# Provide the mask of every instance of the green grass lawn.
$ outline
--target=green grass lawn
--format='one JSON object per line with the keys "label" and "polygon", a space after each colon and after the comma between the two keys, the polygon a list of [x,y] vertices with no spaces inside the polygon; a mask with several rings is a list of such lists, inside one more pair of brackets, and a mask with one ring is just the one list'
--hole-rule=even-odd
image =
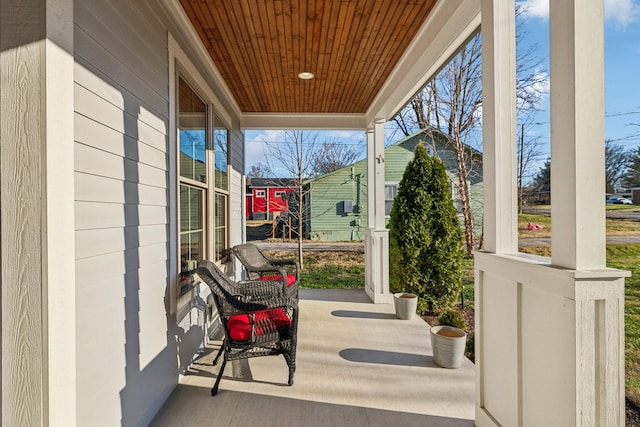
{"label": "green grass lawn", "polygon": [[[315,252],[309,251],[303,253],[304,267],[300,274],[301,287],[308,289],[330,289],[363,288],[365,280],[364,252]],[[269,252],[268,255],[277,258],[287,258],[296,256],[288,252]]]}
{"label": "green grass lawn", "polygon": [[[551,219],[549,215],[533,214],[520,214],[518,223],[519,235],[520,238],[546,238],[551,237]],[[636,221],[632,221],[616,219],[606,219],[606,231],[607,235],[635,235],[640,234],[640,224]],[[608,210],[621,210],[632,211],[640,209],[640,206],[618,205],[607,205]],[[529,223],[542,225],[542,230],[528,230]],[[621,207],[621,209],[608,209],[611,207],[616,208]]]}
{"label": "green grass lawn", "polygon": [[626,205],[618,204],[620,205],[614,204],[609,204],[611,205],[606,205],[606,210],[623,211],[640,211],[640,205]]}

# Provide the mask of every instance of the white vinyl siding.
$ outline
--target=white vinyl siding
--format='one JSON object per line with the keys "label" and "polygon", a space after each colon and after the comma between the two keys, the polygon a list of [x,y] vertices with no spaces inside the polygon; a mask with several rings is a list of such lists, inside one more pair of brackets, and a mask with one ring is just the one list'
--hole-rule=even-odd
{"label": "white vinyl siding", "polygon": [[167,196],[168,68],[166,30],[145,8],[145,2],[129,2],[121,0],[101,2],[79,0],[74,3],[74,41],[75,169],[76,259],[77,425],[94,425],[98,419],[103,425],[146,425],[176,385],[177,374],[167,337],[166,311],[163,302],[167,284],[168,201]]}
{"label": "white vinyl siding", "polygon": [[[178,245],[176,157],[170,131],[170,104],[174,57],[170,57],[175,39],[169,36],[168,22],[157,2],[116,0],[105,2],[78,0],[74,2],[74,138],[76,282],[77,425],[94,425],[97,419],[103,425],[147,425],[177,384],[178,374],[184,370],[205,340],[204,310],[198,303],[209,292],[199,285],[198,294],[188,293],[176,300]],[[216,100],[213,110],[223,117],[229,132],[231,169],[243,171],[243,138],[238,118],[228,113],[234,110]],[[241,184],[241,176],[227,188],[229,212],[243,212],[243,200],[234,196]],[[203,82],[212,82],[201,78],[199,85],[209,93],[220,93]],[[231,241],[238,243],[242,237],[227,229]],[[178,334],[182,337],[178,347],[175,340]]]}

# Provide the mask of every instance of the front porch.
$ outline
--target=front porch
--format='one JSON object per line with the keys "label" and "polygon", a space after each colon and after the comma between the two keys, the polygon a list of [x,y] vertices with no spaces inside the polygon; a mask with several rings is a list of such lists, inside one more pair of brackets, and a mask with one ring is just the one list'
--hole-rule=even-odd
{"label": "front porch", "polygon": [[428,324],[419,318],[404,322],[395,318],[393,304],[371,304],[363,289],[353,290],[302,290],[296,375],[293,387],[286,386],[286,366],[283,357],[265,357],[231,363],[227,366],[217,397],[211,397],[209,392],[219,368],[209,365],[218,347],[218,341],[214,341],[191,367],[152,424],[156,426],[226,425],[272,425],[429,426],[473,426],[475,413],[475,366],[466,359],[461,369],[451,370],[438,367],[432,359]]}

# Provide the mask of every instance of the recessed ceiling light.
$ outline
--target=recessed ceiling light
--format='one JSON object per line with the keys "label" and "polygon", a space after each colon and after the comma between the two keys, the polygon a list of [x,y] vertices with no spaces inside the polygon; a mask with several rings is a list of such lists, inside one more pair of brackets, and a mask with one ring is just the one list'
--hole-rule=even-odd
{"label": "recessed ceiling light", "polygon": [[298,78],[299,78],[303,80],[309,80],[314,78],[314,74],[310,72],[302,72],[298,74]]}

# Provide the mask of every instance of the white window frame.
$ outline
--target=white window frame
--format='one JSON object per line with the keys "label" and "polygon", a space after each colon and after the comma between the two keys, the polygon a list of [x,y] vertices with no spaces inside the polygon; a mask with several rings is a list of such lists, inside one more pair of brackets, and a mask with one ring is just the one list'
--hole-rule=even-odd
{"label": "white window frame", "polygon": [[[211,223],[213,244],[212,249],[212,258],[215,262],[220,263],[222,259],[217,257],[216,250],[216,234],[217,236],[215,213],[215,202],[216,196],[223,196],[227,202],[224,211],[225,220],[224,229],[224,250],[229,249],[230,234],[229,217],[230,211],[231,185],[230,150],[230,142],[231,128],[216,111],[213,111],[212,118],[212,148],[211,152],[213,157],[211,170],[212,180],[212,209],[213,214]],[[224,127],[226,131],[226,165],[227,189],[217,187],[215,179],[215,145],[215,136],[216,128]]]}
{"label": "white window frame", "polygon": [[266,198],[266,190],[256,190],[256,194],[255,197],[258,198]]}
{"label": "white window frame", "polygon": [[[390,201],[394,202],[398,192],[399,184],[398,182],[385,182],[385,218],[390,218],[390,215],[391,209],[389,210],[389,214],[387,214],[386,209],[386,205],[388,201]],[[395,187],[395,197],[392,199],[387,199],[386,188],[388,187]],[[393,207],[393,202],[392,205]]]}

